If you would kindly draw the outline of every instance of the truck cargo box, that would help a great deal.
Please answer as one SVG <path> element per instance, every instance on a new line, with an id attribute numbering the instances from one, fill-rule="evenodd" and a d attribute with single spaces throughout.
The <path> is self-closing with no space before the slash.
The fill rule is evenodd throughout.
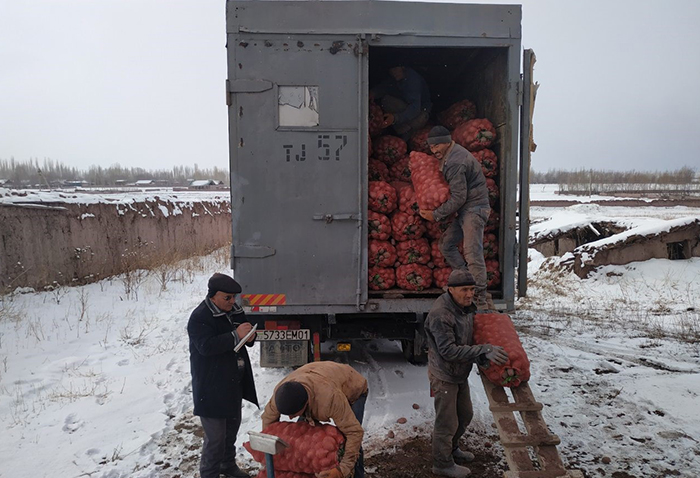
<path id="1" fill-rule="evenodd" d="M 518 182 L 526 184 L 529 167 L 529 115 L 520 112 L 531 78 L 521 79 L 521 7 L 517 5 L 482 5 L 369 1 L 227 1 L 228 96 L 232 209 L 232 267 L 243 288 L 246 309 L 271 327 L 292 319 L 291 327 L 309 328 L 321 339 L 383 337 L 413 341 L 423 319 L 442 289 L 369 291 L 368 285 L 368 121 L 369 89 L 386 77 L 387 69 L 398 55 L 428 81 L 433 103 L 432 118 L 458 100 L 469 99 L 477 105 L 477 118 L 488 118 L 497 130 L 497 141 L 491 146 L 498 158 L 499 201 L 493 206 L 500 218 L 497 227 L 499 284 L 489 289 L 499 310 L 514 309 L 516 268 L 519 253 L 516 222 L 527 223 L 527 193 L 517 202 Z M 528 140 L 521 156 L 518 150 L 523 137 Z"/>

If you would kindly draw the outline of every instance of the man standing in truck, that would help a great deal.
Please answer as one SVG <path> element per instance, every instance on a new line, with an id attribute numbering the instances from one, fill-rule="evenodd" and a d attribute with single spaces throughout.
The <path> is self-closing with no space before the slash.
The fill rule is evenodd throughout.
<path id="1" fill-rule="evenodd" d="M 413 133 L 425 126 L 428 120 L 432 106 L 429 89 L 426 80 L 413 69 L 405 66 L 401 63 L 396 63 L 389 70 L 390 78 L 370 90 L 370 99 L 381 101 L 381 106 L 385 113 L 384 118 L 384 127 L 392 126 L 397 135 L 406 141 L 411 137 Z"/>
<path id="2" fill-rule="evenodd" d="M 345 451 L 339 466 L 316 474 L 318 478 L 348 478 L 354 472 L 354 478 L 364 478 L 363 454 L 361 447 L 363 435 L 362 421 L 368 392 L 368 381 L 351 366 L 330 361 L 321 361 L 307 364 L 292 372 L 277 385 L 273 393 L 273 397 L 266 406 L 262 415 L 263 430 L 274 422 L 279 421 L 281 414 L 287 415 L 291 418 L 300 417 L 313 425 L 317 422 L 334 422 L 337 427 L 346 437 Z"/>
<path id="3" fill-rule="evenodd" d="M 474 455 L 459 448 L 459 441 L 473 417 L 473 411 L 468 381 L 468 377 L 474 363 L 487 368 L 491 362 L 502 365 L 506 363 L 508 356 L 503 347 L 490 345 L 473 345 L 473 320 L 476 309 L 472 302 L 475 291 L 475 281 L 467 269 L 456 269 L 448 277 L 448 290 L 436 300 L 427 317 L 424 324 L 428 346 L 428 371 L 431 393 L 434 398 L 435 418 L 432 442 L 433 474 L 454 478 L 463 478 L 470 474 L 469 468 L 456 464 L 455 461 L 468 462 L 474 460 Z"/>
<path id="4" fill-rule="evenodd" d="M 420 215 L 425 219 L 431 221 L 441 221 L 456 213 L 456 217 L 440 238 L 439 243 L 441 252 L 453 270 L 468 269 L 476 281 L 475 296 L 474 300 L 478 309 L 493 309 L 493 303 L 487 289 L 487 277 L 483 249 L 483 238 L 484 228 L 491 211 L 485 177 L 480 164 L 470 152 L 452 140 L 449 130 L 442 126 L 435 126 L 430 130 L 427 141 L 432 153 L 439 161 L 439 168 L 448 183 L 450 191 L 450 199 L 434 210 L 420 210 Z M 457 249 L 462 240 L 464 255 Z"/>
<path id="5" fill-rule="evenodd" d="M 251 364 L 245 346 L 235 351 L 236 346 L 248 335 L 252 328 L 241 307 L 235 303 L 236 295 L 241 292 L 241 287 L 232 277 L 217 273 L 208 280 L 208 295 L 191 314 L 187 327 L 189 341 L 194 414 L 200 417 L 204 433 L 204 438 L 200 466 L 200 478 L 219 478 L 220 474 L 235 478 L 249 478 L 248 474 L 238 468 L 235 460 L 236 452 L 235 444 L 241 421 L 241 407 L 243 398 L 258 406 Z M 252 348 L 255 337 L 254 333 L 244 344 Z"/>

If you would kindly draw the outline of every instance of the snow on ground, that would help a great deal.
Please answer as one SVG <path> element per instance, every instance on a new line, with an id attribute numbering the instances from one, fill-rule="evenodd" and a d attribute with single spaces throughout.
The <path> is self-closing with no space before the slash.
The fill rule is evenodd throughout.
<path id="1" fill-rule="evenodd" d="M 137 294 L 127 294 L 120 276 L 81 287 L 61 288 L 43 292 L 21 291 L 0 301 L 0 461 L 0 477 L 154 477 L 195 477 L 201 438 L 197 419 L 192 416 L 187 334 L 185 328 L 190 311 L 202 300 L 208 278 L 214 271 L 227 272 L 226 250 L 181 262 L 164 292 L 153 275 L 141 283 Z M 531 385 L 537 399 L 546 405 L 543 413 L 553 432 L 561 437 L 560 452 L 571 465 L 584 470 L 587 477 L 698 477 L 700 458 L 700 260 L 654 260 L 622 266 L 605 266 L 584 280 L 558 266 L 559 258 L 545 258 L 531 249 L 529 296 L 520 300 L 514 319 L 532 363 Z M 366 452 L 370 455 L 389 449 L 401 440 L 418 435 L 429 436 L 433 415 L 425 367 L 406 364 L 395 342 L 379 340 L 355 344 L 349 357 L 325 353 L 324 358 L 348 361 L 367 377 L 371 388 L 365 416 Z M 676 207 L 659 218 L 660 208 L 602 208 L 593 204 L 559 208 L 535 208 L 537 217 L 600 213 L 620 221 L 634 220 L 651 225 L 655 220 L 699 214 L 685 212 L 674 217 Z M 466 436 L 468 446 L 478 452 L 496 436 L 479 376 L 470 376 L 475 417 Z M 260 404 L 266 404 L 275 385 L 290 370 L 258 368 L 258 346 L 251 351 Z M 238 444 L 244 442 L 248 430 L 259 430 L 261 411 L 246 402 Z M 240 464 L 252 466 L 251 458 L 240 448 Z M 401 416 L 409 419 L 405 425 L 396 423 Z"/>
<path id="2" fill-rule="evenodd" d="M 54 203 L 91 204 L 103 203 L 114 204 L 132 204 L 138 202 L 153 201 L 157 198 L 164 202 L 183 203 L 188 203 L 206 201 L 218 203 L 230 201 L 230 191 L 189 190 L 173 190 L 173 188 L 133 188 L 111 191 L 107 189 L 96 189 L 92 190 L 81 188 L 46 190 L 12 189 L 0 188 L 0 204 L 31 204 Z"/>
<path id="3" fill-rule="evenodd" d="M 624 470 L 637 477 L 647 477 L 674 476 L 697 477 L 700 466 L 700 300 L 700 258 L 683 261 L 653 260 L 621 266 L 605 266 L 585 281 L 558 268 L 556 258 L 545 259 L 531 249 L 529 298 L 520 300 L 516 322 L 533 365 L 531 385 L 545 405 L 545 416 L 548 423 L 563 440 L 562 450 L 572 463 L 582 468 L 591 476 L 603 476 L 617 470 Z M 600 464 L 603 455 L 612 458 L 611 466 Z"/>

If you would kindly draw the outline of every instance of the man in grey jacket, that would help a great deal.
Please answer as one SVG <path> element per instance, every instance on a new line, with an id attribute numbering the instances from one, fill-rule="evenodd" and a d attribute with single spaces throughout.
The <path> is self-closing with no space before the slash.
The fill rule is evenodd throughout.
<path id="1" fill-rule="evenodd" d="M 473 320 L 476 309 L 472 302 L 475 290 L 475 281 L 467 269 L 458 269 L 451 273 L 448 280 L 448 291 L 440 296 L 433 305 L 424 323 L 428 347 L 429 364 L 428 369 L 431 393 L 434 397 L 435 419 L 432 443 L 433 474 L 454 478 L 461 478 L 470 474 L 469 468 L 458 465 L 454 461 L 468 462 L 474 459 L 474 454 L 462 450 L 458 447 L 459 441 L 473 417 L 468 379 L 473 363 L 486 368 L 493 362 L 500 365 L 505 364 L 508 356 L 502 347 L 487 344 L 481 345 L 473 345 Z"/>
<path id="2" fill-rule="evenodd" d="M 427 141 L 433 154 L 440 162 L 440 168 L 450 188 L 450 196 L 448 200 L 433 211 L 421 209 L 420 214 L 424 219 L 431 221 L 440 221 L 448 218 L 456 213 L 456 217 L 440 238 L 440 249 L 447 262 L 453 270 L 468 269 L 475 279 L 476 283 L 475 303 L 478 309 L 494 308 L 487 290 L 487 279 L 483 248 L 483 238 L 484 228 L 490 213 L 490 208 L 485 177 L 480 164 L 470 152 L 452 140 L 449 130 L 441 126 L 436 126 L 430 130 Z M 463 244 L 464 257 L 457 248 L 461 240 Z"/>

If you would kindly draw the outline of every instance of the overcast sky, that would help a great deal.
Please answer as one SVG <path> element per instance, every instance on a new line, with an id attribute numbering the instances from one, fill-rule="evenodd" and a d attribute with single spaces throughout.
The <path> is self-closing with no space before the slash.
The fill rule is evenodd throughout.
<path id="1" fill-rule="evenodd" d="M 51 158 L 79 168 L 117 164 L 167 170 L 173 165 L 228 166 L 227 119 L 224 92 L 226 69 L 224 0 L 0 0 L 0 159 Z M 535 77 L 540 84 L 535 111 L 535 140 L 539 147 L 532 160 L 535 170 L 591 168 L 625 170 L 677 169 L 683 166 L 700 167 L 700 0 L 578 0 L 523 0 L 523 46 L 536 51 Z M 518 3 L 483 0 L 479 3 Z"/>

